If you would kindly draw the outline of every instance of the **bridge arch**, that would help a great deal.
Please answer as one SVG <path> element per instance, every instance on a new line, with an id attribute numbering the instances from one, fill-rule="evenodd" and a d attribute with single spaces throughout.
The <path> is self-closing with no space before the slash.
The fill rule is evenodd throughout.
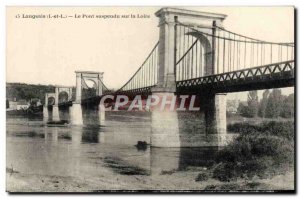
<path id="1" fill-rule="evenodd" d="M 55 105 L 55 104 L 57 101 L 55 95 L 55 93 L 46 93 L 45 100 L 45 106 L 47 106 L 51 105 L 51 106 Z"/>
<path id="2" fill-rule="evenodd" d="M 96 79 L 90 78 L 84 78 L 85 84 L 86 84 L 88 88 L 95 88 L 96 90 L 97 86 L 98 86 L 96 81 L 94 80 Z"/>
<path id="3" fill-rule="evenodd" d="M 52 96 L 48 98 L 48 105 L 54 105 L 55 103 L 55 97 Z"/>
<path id="4" fill-rule="evenodd" d="M 103 81 L 102 83 L 103 77 L 103 72 L 83 71 L 75 71 L 76 75 L 76 97 L 75 101 L 78 103 L 82 102 L 81 101 L 81 99 L 83 99 L 91 97 L 98 96 L 102 95 L 103 91 Z M 84 94 L 85 96 L 85 97 L 83 96 Z"/>
<path id="5" fill-rule="evenodd" d="M 67 102 L 72 100 L 72 87 L 62 86 L 57 86 L 55 89 L 55 97 L 57 102 L 56 106 L 57 105 L 60 103 Z"/>
<path id="6" fill-rule="evenodd" d="M 205 75 L 209 75 L 213 74 L 213 60 L 212 43 L 212 39 L 207 37 L 205 35 L 195 31 L 191 32 L 189 32 L 185 35 L 190 35 L 194 37 L 199 40 L 200 44 L 200 47 L 202 47 L 204 51 L 205 52 L 201 55 L 200 60 L 203 60 L 203 68 L 200 68 L 203 70 L 202 74 Z"/>
<path id="7" fill-rule="evenodd" d="M 69 99 L 69 94 L 65 91 L 61 91 L 59 94 L 58 98 L 58 102 L 60 103 L 67 102 Z"/>
<path id="8" fill-rule="evenodd" d="M 97 81 L 94 80 L 96 79 L 90 78 L 86 78 L 82 79 L 82 86 L 83 84 L 82 89 L 82 97 L 83 99 L 90 98 L 97 96 L 97 89 L 99 85 L 98 85 Z"/>

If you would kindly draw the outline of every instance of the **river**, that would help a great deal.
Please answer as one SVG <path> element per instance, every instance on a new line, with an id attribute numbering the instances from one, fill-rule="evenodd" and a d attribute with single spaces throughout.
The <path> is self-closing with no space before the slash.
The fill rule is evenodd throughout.
<path id="1" fill-rule="evenodd" d="M 151 124 L 150 114 L 146 112 L 127 113 L 117 112 L 107 112 L 105 122 L 100 125 L 93 124 L 93 120 L 89 118 L 89 124 L 82 126 L 47 126 L 41 118 L 32 119 L 21 117 L 7 117 L 7 135 L 6 146 L 7 150 L 6 167 L 11 172 L 7 176 L 7 191 L 19 191 L 75 191 L 86 192 L 102 190 L 144 190 L 163 189 L 170 190 L 181 189 L 185 190 L 198 189 L 200 184 L 194 181 L 199 170 L 206 170 L 212 163 L 217 148 L 153 148 L 148 145 L 140 148 L 135 146 L 138 141 L 145 141 L 150 144 Z"/>

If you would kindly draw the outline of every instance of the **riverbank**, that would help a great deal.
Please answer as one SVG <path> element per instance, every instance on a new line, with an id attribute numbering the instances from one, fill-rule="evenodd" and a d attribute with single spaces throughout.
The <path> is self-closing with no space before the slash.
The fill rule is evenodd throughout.
<path id="1" fill-rule="evenodd" d="M 233 182 L 223 182 L 210 178 L 206 181 L 200 182 L 196 182 L 195 179 L 199 173 L 202 171 L 200 167 L 192 170 L 178 171 L 167 174 L 161 174 L 153 176 L 137 175 L 125 176 L 127 175 L 120 175 L 104 174 L 96 178 L 75 177 L 69 176 L 49 175 L 29 174 L 17 172 L 12 173 L 8 170 L 6 174 L 7 180 L 7 191 L 10 192 L 93 192 L 121 190 L 165 190 L 167 191 L 179 190 L 187 191 L 185 190 L 199 191 L 203 190 L 207 191 L 214 190 L 230 191 L 245 190 L 250 190 L 254 191 L 261 190 L 267 191 L 282 190 L 294 190 L 294 172 L 291 171 L 284 175 L 279 175 L 269 179 L 240 180 Z"/>

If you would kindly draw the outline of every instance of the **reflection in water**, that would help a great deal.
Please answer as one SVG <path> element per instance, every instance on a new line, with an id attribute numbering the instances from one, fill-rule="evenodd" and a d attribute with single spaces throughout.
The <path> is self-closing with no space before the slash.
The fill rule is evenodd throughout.
<path id="1" fill-rule="evenodd" d="M 82 138 L 81 142 L 84 143 L 99 143 L 99 135 L 100 127 L 98 126 L 86 126 L 82 128 Z"/>
<path id="2" fill-rule="evenodd" d="M 71 135 L 67 133 L 62 133 L 64 134 L 60 134 L 58 137 L 58 139 L 71 140 L 72 140 L 72 139 Z"/>
<path id="3" fill-rule="evenodd" d="M 214 156 L 214 150 L 210 149 L 166 148 L 151 148 L 149 145 L 151 132 L 150 127 L 150 113 L 135 112 L 107 112 L 106 117 L 105 126 L 98 124 L 97 117 L 98 113 L 93 109 L 91 114 L 85 115 L 86 123 L 93 123 L 82 126 L 52 127 L 48 127 L 44 124 L 42 119 L 12 118 L 7 118 L 7 167 L 13 165 L 15 170 L 22 172 L 52 175 L 95 177 L 97 177 L 106 171 L 118 174 L 133 175 L 154 175 L 161 174 L 165 171 L 182 171 L 194 166 L 209 166 Z M 87 114 L 87 110 L 83 113 Z M 141 142 L 144 144 L 137 144 Z"/>
<path id="4" fill-rule="evenodd" d="M 151 156 L 150 154 L 151 162 L 151 174 L 155 175 L 159 175 L 166 171 L 176 171 L 179 169 L 179 165 L 180 149 L 178 148 L 151 148 Z"/>
<path id="5" fill-rule="evenodd" d="M 69 107 L 59 107 L 59 114 L 60 120 L 64 121 L 68 121 L 70 120 L 70 116 Z"/>
<path id="6" fill-rule="evenodd" d="M 34 131 L 30 131 L 26 132 L 19 132 L 15 133 L 15 136 L 18 137 L 25 137 L 36 138 L 34 137 L 41 138 L 45 138 L 45 135 L 43 134 L 39 134 Z"/>
<path id="7" fill-rule="evenodd" d="M 83 122 L 84 125 L 99 125 L 101 124 L 100 121 L 98 109 L 98 107 L 92 107 L 94 108 L 89 107 L 89 108 L 83 106 L 82 108 Z"/>
<path id="8" fill-rule="evenodd" d="M 185 170 L 190 167 L 209 167 L 213 165 L 213 161 L 215 160 L 215 155 L 218 150 L 218 149 L 216 146 L 215 148 L 211 147 L 204 147 L 202 148 L 182 148 L 180 149 L 179 166 L 179 170 Z"/>
<path id="9" fill-rule="evenodd" d="M 141 168 L 141 167 L 135 165 L 131 165 L 119 158 L 113 157 L 106 157 L 102 160 L 105 162 L 105 166 L 109 167 L 109 168 L 113 169 L 113 171 L 123 175 L 150 175 L 150 169 Z"/>

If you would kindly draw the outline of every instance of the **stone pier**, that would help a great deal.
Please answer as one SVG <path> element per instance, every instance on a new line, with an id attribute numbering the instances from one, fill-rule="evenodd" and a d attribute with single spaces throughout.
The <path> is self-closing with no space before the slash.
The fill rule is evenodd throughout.
<path id="1" fill-rule="evenodd" d="M 80 103 L 73 103 L 71 107 L 70 108 L 70 123 L 73 125 L 83 125 L 83 124 L 82 107 Z"/>
<path id="2" fill-rule="evenodd" d="M 206 104 L 201 107 L 204 109 L 205 116 L 206 136 L 207 141 L 213 146 L 215 145 L 218 146 L 224 146 L 226 142 L 226 130 L 227 126 L 226 119 L 226 94 L 214 94 L 204 100 Z"/>
<path id="3" fill-rule="evenodd" d="M 59 101 L 59 96 L 58 87 L 56 87 L 55 90 L 55 102 L 53 106 L 52 113 L 52 121 L 60 121 L 59 113 L 59 109 L 58 105 Z"/>
<path id="4" fill-rule="evenodd" d="M 52 121 L 60 121 L 59 113 L 59 109 L 58 105 L 54 105 L 52 111 Z"/>
<path id="5" fill-rule="evenodd" d="M 99 104 L 98 107 L 98 111 L 99 121 L 100 125 L 104 125 L 105 123 L 105 106 L 103 104 Z"/>
<path id="6" fill-rule="evenodd" d="M 154 147 L 180 147 L 179 126 L 178 116 L 176 111 L 174 111 L 170 104 L 166 105 L 166 108 L 162 110 L 160 104 L 156 105 L 158 106 L 152 108 L 151 111 L 151 129 L 152 134 L 151 137 L 151 145 Z M 164 98 L 170 103 L 172 103 L 172 99 L 175 97 L 174 93 L 164 92 L 155 92 L 151 94 L 159 97 L 160 101 Z M 176 108 L 176 101 L 174 107 Z"/>
<path id="7" fill-rule="evenodd" d="M 48 106 L 45 106 L 44 104 L 43 109 L 43 119 L 46 123 L 48 121 L 49 117 L 49 115 Z"/>

